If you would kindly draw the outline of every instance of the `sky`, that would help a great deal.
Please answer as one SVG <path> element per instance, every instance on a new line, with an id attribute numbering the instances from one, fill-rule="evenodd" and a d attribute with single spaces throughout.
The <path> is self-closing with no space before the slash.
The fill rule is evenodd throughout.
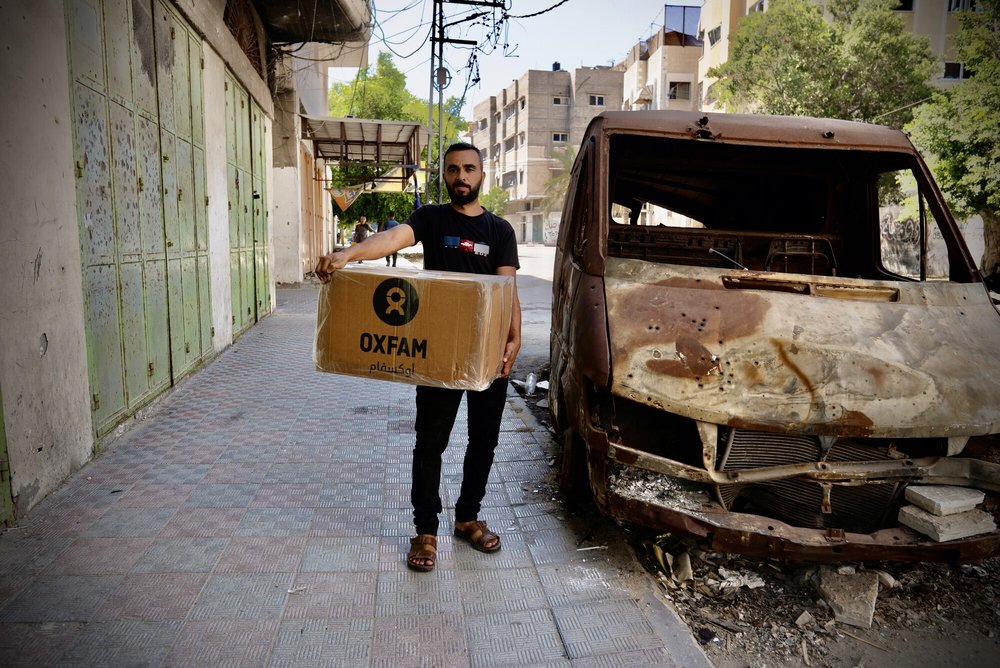
<path id="1" fill-rule="evenodd" d="M 582 66 L 610 65 L 622 60 L 635 43 L 648 37 L 664 24 L 664 4 L 701 6 L 700 0 L 614 0 L 567 0 L 539 16 L 509 20 L 496 49 L 489 54 L 479 53 L 479 83 L 468 88 L 463 114 L 468 117 L 476 103 L 496 93 L 530 69 L 549 70 L 557 60 L 565 71 Z M 373 32 L 369 47 L 369 61 L 373 66 L 380 51 L 392 52 L 395 65 L 407 75 L 407 88 L 420 98 L 427 99 L 430 92 L 430 45 L 428 39 L 433 0 L 374 0 Z M 445 45 L 444 60 L 453 77 L 444 97 L 460 97 L 466 85 L 470 47 Z M 507 0 L 508 13 L 513 16 L 523 16 L 549 9 L 561 0 Z M 490 29 L 481 24 L 464 23 L 448 29 L 448 38 L 483 40 Z M 445 2 L 446 23 L 481 9 Z M 333 69 L 330 82 L 349 81 L 354 75 L 351 70 Z"/>

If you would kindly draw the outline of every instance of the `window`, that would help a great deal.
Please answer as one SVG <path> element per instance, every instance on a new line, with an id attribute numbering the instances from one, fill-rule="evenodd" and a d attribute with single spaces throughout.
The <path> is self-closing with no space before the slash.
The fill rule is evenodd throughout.
<path id="1" fill-rule="evenodd" d="M 518 175 L 518 180 L 519 184 L 523 184 L 524 182 L 524 170 L 519 170 Z"/>
<path id="2" fill-rule="evenodd" d="M 668 95 L 669 99 L 689 100 L 691 96 L 691 86 L 690 82 L 669 82 Z"/>
<path id="3" fill-rule="evenodd" d="M 479 125 L 479 129 L 484 131 L 487 127 L 488 122 L 486 118 L 484 118 L 480 120 Z"/>
<path id="4" fill-rule="evenodd" d="M 516 108 L 515 104 L 511 104 L 505 107 L 503 112 L 505 121 L 515 114 Z"/>
<path id="5" fill-rule="evenodd" d="M 552 135 L 552 141 L 558 143 L 564 143 L 568 141 L 568 133 L 554 132 Z"/>
<path id="6" fill-rule="evenodd" d="M 514 150 L 516 143 L 516 137 L 510 137 L 504 141 L 504 151 L 507 152 Z"/>
<path id="7" fill-rule="evenodd" d="M 568 105 L 568 98 L 563 96 L 553 96 L 553 105 Z"/>
<path id="8" fill-rule="evenodd" d="M 898 5 L 894 11 L 913 11 L 913 0 L 898 0 Z"/>
<path id="9" fill-rule="evenodd" d="M 511 188 L 516 185 L 517 173 L 513 171 L 503 173 L 502 182 L 502 187 L 506 189 L 507 188 Z"/>
<path id="10" fill-rule="evenodd" d="M 524 146 L 526 142 L 526 136 L 524 132 L 520 132 L 518 136 L 519 140 L 519 145 Z"/>
<path id="11" fill-rule="evenodd" d="M 944 79 L 966 79 L 972 76 L 973 72 L 964 66 L 964 64 L 956 62 L 946 62 L 944 68 Z"/>
<path id="12" fill-rule="evenodd" d="M 605 96 L 601 95 L 589 95 L 589 104 L 592 106 L 605 106 Z"/>
<path id="13" fill-rule="evenodd" d="M 708 31 L 708 37 L 710 46 L 713 46 L 721 40 L 721 25 Z"/>
<path id="14" fill-rule="evenodd" d="M 948 250 L 943 236 L 913 173 L 909 169 L 878 174 L 877 191 L 879 210 L 879 230 L 881 262 L 886 271 L 915 280 L 949 280 L 949 265 Z"/>
<path id="15" fill-rule="evenodd" d="M 521 97 L 519 101 L 519 108 L 523 110 L 525 108 L 526 104 L 526 99 L 525 97 Z"/>

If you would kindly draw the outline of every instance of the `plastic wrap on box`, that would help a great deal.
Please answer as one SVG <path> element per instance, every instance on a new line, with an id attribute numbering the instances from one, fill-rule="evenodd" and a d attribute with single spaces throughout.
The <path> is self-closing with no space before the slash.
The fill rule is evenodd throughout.
<path id="1" fill-rule="evenodd" d="M 360 266 L 351 266 L 335 273 L 331 281 L 320 289 L 314 359 L 317 370 L 413 384 L 479 391 L 485 389 L 499 376 L 513 308 L 514 280 L 508 276 L 402 269 L 376 269 Z"/>

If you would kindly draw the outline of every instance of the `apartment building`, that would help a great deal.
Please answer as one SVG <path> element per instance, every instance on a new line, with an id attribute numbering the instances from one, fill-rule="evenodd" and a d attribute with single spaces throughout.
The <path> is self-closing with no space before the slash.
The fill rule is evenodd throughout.
<path id="1" fill-rule="evenodd" d="M 664 28 L 649 38 L 634 45 L 623 62 L 624 110 L 695 110 L 697 106 L 697 84 L 698 66 L 702 52 L 702 42 L 692 35 Z"/>
<path id="2" fill-rule="evenodd" d="M 974 8 L 975 0 L 900 0 L 897 12 L 903 19 L 908 30 L 915 34 L 925 36 L 929 39 L 932 52 L 941 59 L 941 70 L 931 83 L 940 86 L 949 86 L 969 75 L 955 57 L 951 38 L 959 29 L 958 12 Z M 711 87 L 715 80 L 707 76 L 708 70 L 725 62 L 729 54 L 729 38 L 742 18 L 754 12 L 766 11 L 771 0 L 705 0 L 700 16 L 698 35 L 704 43 L 704 52 L 698 64 L 697 72 L 699 108 L 707 110 L 717 109 L 711 94 Z M 821 0 L 812 0 L 818 4 L 822 4 Z"/>
<path id="3" fill-rule="evenodd" d="M 562 163 L 553 155 L 555 151 L 577 146 L 590 120 L 604 110 L 620 110 L 623 104 L 623 70 L 619 67 L 581 67 L 571 71 L 564 70 L 555 62 L 551 70 L 530 70 L 501 91 L 475 106 L 468 133 L 470 140 L 484 152 L 484 193 L 497 186 L 508 192 L 508 205 L 503 215 L 513 225 L 519 242 L 555 243 L 561 211 L 553 210 L 547 217 L 543 211 L 545 184 L 562 170 Z"/>

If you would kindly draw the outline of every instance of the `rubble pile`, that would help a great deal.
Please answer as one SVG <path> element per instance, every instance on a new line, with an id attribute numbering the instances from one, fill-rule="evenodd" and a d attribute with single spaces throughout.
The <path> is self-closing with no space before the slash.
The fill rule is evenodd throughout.
<path id="1" fill-rule="evenodd" d="M 664 596 L 670 600 L 714 661 L 727 657 L 769 657 L 769 665 L 840 665 L 836 658 L 845 644 L 861 644 L 877 652 L 892 652 L 891 637 L 900 630 L 919 628 L 948 637 L 958 626 L 1000 643 L 1000 556 L 977 565 L 872 563 L 794 564 L 709 551 L 695 541 L 666 534 L 642 540 L 640 550 L 645 566 L 656 576 Z"/>

